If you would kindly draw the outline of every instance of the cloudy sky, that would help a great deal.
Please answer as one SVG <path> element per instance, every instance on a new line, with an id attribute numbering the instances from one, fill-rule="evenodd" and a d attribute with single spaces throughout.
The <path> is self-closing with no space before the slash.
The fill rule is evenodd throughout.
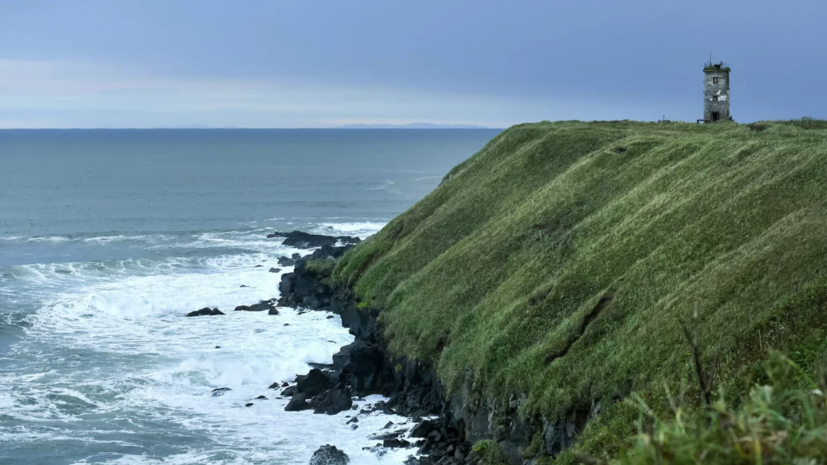
<path id="1" fill-rule="evenodd" d="M 664 114 L 673 119 L 694 120 L 702 116 L 702 68 L 710 53 L 732 66 L 732 114 L 737 121 L 827 116 L 827 0 L 415 0 L 52 0 L 0 0 L 0 127 L 164 127 L 173 126 L 326 127 L 357 123 L 406 123 L 418 121 L 503 127 L 518 122 L 569 119 L 658 119 Z"/>

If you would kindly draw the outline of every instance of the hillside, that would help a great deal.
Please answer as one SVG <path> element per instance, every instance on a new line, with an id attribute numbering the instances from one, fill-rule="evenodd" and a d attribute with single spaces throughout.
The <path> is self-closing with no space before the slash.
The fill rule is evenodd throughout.
<path id="1" fill-rule="evenodd" d="M 337 283 L 351 285 L 363 307 L 382 308 L 381 318 L 392 352 L 432 364 L 448 389 L 456 389 L 472 373 L 476 390 L 501 403 L 516 395 L 523 417 L 560 418 L 593 414 L 599 401 L 603 409 L 580 436 L 579 448 L 596 453 L 616 450 L 627 438 L 637 413 L 621 401 L 634 391 L 657 403 L 665 385 L 688 380 L 692 373 L 690 349 L 680 328 L 697 309 L 699 338 L 707 364 L 720 349 L 719 378 L 730 391 L 742 389 L 770 348 L 783 349 L 805 367 L 824 351 L 827 307 L 827 124 L 803 120 L 750 125 L 616 122 L 547 122 L 515 126 L 500 134 L 475 155 L 453 169 L 435 191 L 342 258 L 333 275 Z"/>

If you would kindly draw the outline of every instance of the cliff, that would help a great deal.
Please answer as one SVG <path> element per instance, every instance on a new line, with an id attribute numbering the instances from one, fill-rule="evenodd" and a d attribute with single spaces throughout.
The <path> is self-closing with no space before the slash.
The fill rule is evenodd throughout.
<path id="1" fill-rule="evenodd" d="M 557 455 L 578 438 L 577 447 L 592 454 L 611 456 L 629 442 L 637 412 L 622 400 L 634 392 L 656 401 L 664 383 L 678 383 L 690 379 L 692 358 L 680 326 L 696 312 L 702 360 L 708 363 L 719 352 L 718 377 L 724 385 L 739 386 L 771 347 L 802 354 L 804 366 L 819 352 L 801 349 L 827 326 L 827 261 L 827 129 L 819 122 L 802 120 L 752 125 L 612 122 L 594 123 L 567 122 L 518 125 L 502 132 L 478 153 L 452 170 L 435 191 L 343 257 L 332 274 L 335 285 L 352 292 L 353 312 L 376 316 L 392 355 L 435 369 L 449 399 L 456 395 L 467 406 L 463 424 L 468 442 L 494 439 L 510 450 L 511 457 Z"/>

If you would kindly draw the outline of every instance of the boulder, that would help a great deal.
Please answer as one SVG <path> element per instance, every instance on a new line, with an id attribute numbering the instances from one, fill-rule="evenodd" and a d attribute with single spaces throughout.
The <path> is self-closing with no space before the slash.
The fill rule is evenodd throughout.
<path id="1" fill-rule="evenodd" d="M 410 447 L 410 443 L 408 441 L 401 439 L 384 439 L 383 442 L 383 447 L 390 448 L 405 448 Z"/>
<path id="2" fill-rule="evenodd" d="M 223 395 L 227 392 L 231 390 L 232 389 L 227 387 L 223 387 L 221 388 L 217 388 L 212 390 L 212 397 L 218 397 Z"/>
<path id="3" fill-rule="evenodd" d="M 278 259 L 277 263 L 282 266 L 291 266 L 295 265 L 296 260 L 286 257 L 283 256 Z"/>
<path id="4" fill-rule="evenodd" d="M 293 231 L 291 232 L 275 232 L 267 235 L 267 238 L 285 237 L 282 244 L 286 246 L 290 246 L 302 249 L 315 248 L 327 245 L 334 246 L 338 241 L 347 244 L 355 244 L 361 241 L 359 237 L 343 236 L 330 236 L 306 233 L 299 231 Z"/>
<path id="5" fill-rule="evenodd" d="M 378 388 L 381 381 L 381 374 L 384 364 L 384 355 L 381 348 L 372 343 L 362 340 L 358 340 L 353 343 L 343 347 L 333 356 L 334 368 L 348 374 L 350 378 L 350 383 L 357 393 L 372 392 Z"/>
<path id="6" fill-rule="evenodd" d="M 313 453 L 309 463 L 311 465 L 347 465 L 350 461 L 348 456 L 343 451 L 339 450 L 334 446 L 328 445 L 323 445 L 318 450 Z"/>
<path id="7" fill-rule="evenodd" d="M 311 408 L 311 406 L 306 400 L 306 396 L 303 394 L 296 394 L 285 407 L 285 411 L 289 412 L 307 410 Z"/>
<path id="8" fill-rule="evenodd" d="M 261 301 L 255 304 L 247 306 L 248 305 L 242 305 L 238 306 L 233 310 L 238 311 L 264 311 L 275 310 L 276 306 L 276 299 L 271 299 L 266 301 Z"/>
<path id="9" fill-rule="evenodd" d="M 195 311 L 186 314 L 187 317 L 203 316 L 226 315 L 217 308 L 213 308 L 205 307 L 205 308 Z"/>
<path id="10" fill-rule="evenodd" d="M 411 437 L 418 438 L 426 438 L 430 432 L 436 430 L 436 425 L 433 421 L 427 420 L 423 420 L 412 429 L 411 433 Z"/>
<path id="11" fill-rule="evenodd" d="M 282 271 L 282 269 L 280 268 L 275 268 L 271 267 L 269 270 L 270 273 L 278 273 Z"/>
<path id="12" fill-rule="evenodd" d="M 331 385 L 331 381 L 327 374 L 318 369 L 314 368 L 305 376 L 299 379 L 296 385 L 296 392 L 304 394 L 309 398 L 311 398 L 329 389 Z"/>
<path id="13" fill-rule="evenodd" d="M 353 404 L 349 389 L 341 385 L 339 385 L 334 388 L 316 397 L 321 397 L 320 401 L 314 405 L 314 413 L 319 414 L 335 415 L 343 411 L 350 410 Z"/>

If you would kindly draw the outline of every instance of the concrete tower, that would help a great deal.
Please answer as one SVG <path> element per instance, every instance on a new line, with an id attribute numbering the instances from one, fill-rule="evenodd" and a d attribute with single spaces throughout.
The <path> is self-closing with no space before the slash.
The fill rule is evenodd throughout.
<path id="1" fill-rule="evenodd" d="M 710 56 L 710 62 L 705 65 L 704 70 L 705 75 L 704 86 L 704 122 L 712 122 L 731 119 L 730 108 L 730 70 L 729 66 L 722 62 L 713 65 Z"/>

